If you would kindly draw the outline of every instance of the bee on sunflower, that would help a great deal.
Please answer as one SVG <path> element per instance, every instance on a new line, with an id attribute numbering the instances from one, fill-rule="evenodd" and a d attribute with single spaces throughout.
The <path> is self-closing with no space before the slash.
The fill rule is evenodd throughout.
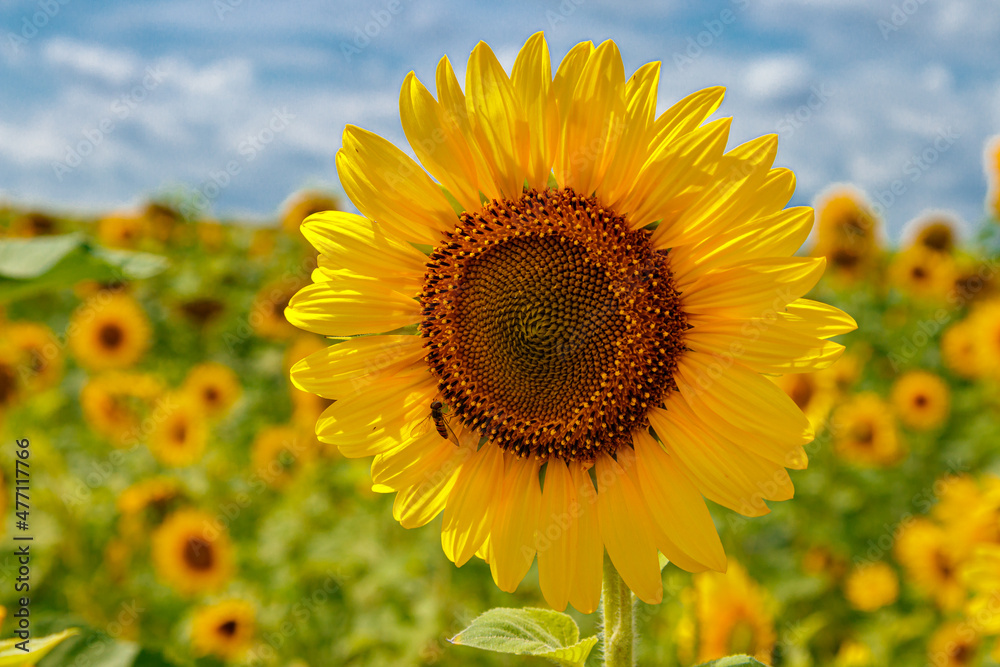
<path id="1" fill-rule="evenodd" d="M 773 167 L 777 137 L 766 136 L 726 150 L 730 119 L 707 121 L 722 101 L 723 89 L 709 87 L 656 114 L 659 63 L 646 64 L 628 79 L 614 41 L 573 47 L 553 75 L 545 38 L 538 32 L 521 49 L 509 76 L 484 42 L 470 54 L 464 92 L 446 56 L 436 70 L 437 99 L 411 72 L 403 83 L 399 104 L 404 131 L 423 168 L 391 143 L 358 127 L 347 126 L 336 161 L 343 189 L 363 215 L 329 211 L 307 218 L 301 231 L 321 254 L 312 282 L 292 297 L 285 315 L 296 326 L 324 336 L 353 337 L 300 360 L 290 372 L 296 387 L 335 401 L 316 422 L 317 437 L 349 457 L 375 456 L 373 481 L 378 489 L 397 492 L 393 513 L 404 527 L 423 526 L 443 512 L 442 547 L 459 567 L 476 555 L 488 562 L 498 587 L 514 591 L 537 556 L 542 594 L 553 608 L 593 612 L 599 603 L 603 576 L 653 604 L 663 599 L 658 551 L 686 571 L 725 570 L 726 557 L 703 497 L 753 517 L 769 512 L 766 500 L 787 500 L 794 492 L 786 468 L 805 468 L 813 429 L 799 408 L 767 375 L 810 372 L 831 365 L 844 349 L 829 338 L 855 329 L 855 321 L 837 309 L 802 297 L 818 282 L 827 260 L 792 256 L 808 236 L 814 214 L 809 207 L 785 208 L 795 186 L 791 171 Z M 419 426 L 434 408 L 447 420 L 455 436 Z M 541 548 L 535 535 L 552 536 Z"/>

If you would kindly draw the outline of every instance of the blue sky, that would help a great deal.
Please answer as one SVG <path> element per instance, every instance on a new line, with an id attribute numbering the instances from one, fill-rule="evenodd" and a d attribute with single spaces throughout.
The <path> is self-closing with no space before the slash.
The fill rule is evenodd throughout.
<path id="1" fill-rule="evenodd" d="M 620 46 L 628 73 L 650 60 L 662 60 L 660 110 L 682 96 L 708 85 L 725 85 L 729 91 L 718 116 L 734 116 L 731 146 L 769 131 L 780 133 L 778 164 L 792 168 L 800 180 L 794 203 L 808 203 L 833 182 L 851 182 L 883 203 L 891 237 L 924 209 L 949 209 L 969 226 L 981 220 L 986 186 L 982 164 L 983 143 L 1000 128 L 1000 5 L 993 0 L 907 0 L 898 2 L 754 0 L 625 3 L 585 0 L 462 3 L 439 0 L 363 0 L 356 2 L 265 2 L 261 0 L 175 0 L 87 3 L 80 0 L 14 0 L 0 5 L 0 202 L 95 212 L 131 206 L 149 196 L 191 188 L 207 194 L 212 215 L 271 219 L 287 195 L 306 185 L 339 188 L 334 162 L 344 124 L 357 124 L 404 145 L 397 109 L 399 86 L 411 68 L 431 88 L 437 59 L 448 53 L 462 81 L 466 57 L 478 40 L 487 41 L 508 68 L 527 36 L 544 29 L 555 63 L 578 41 L 614 39 Z"/>

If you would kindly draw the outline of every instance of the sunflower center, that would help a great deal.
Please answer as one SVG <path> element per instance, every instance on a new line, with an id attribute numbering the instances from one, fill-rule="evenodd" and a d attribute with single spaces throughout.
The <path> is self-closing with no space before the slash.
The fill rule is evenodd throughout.
<path id="1" fill-rule="evenodd" d="M 647 425 L 646 412 L 675 387 L 673 377 L 687 324 L 669 267 L 667 252 L 653 248 L 647 231 L 631 229 L 626 220 L 596 202 L 566 190 L 527 191 L 517 200 L 494 201 L 479 211 L 463 213 L 457 225 L 430 254 L 421 299 L 425 311 L 420 331 L 427 340 L 429 366 L 438 379 L 442 398 L 461 421 L 516 455 L 590 460 L 600 451 L 611 452 L 629 442 L 632 429 Z"/>
<path id="2" fill-rule="evenodd" d="M 205 399 L 210 405 L 214 405 L 218 403 L 220 399 L 220 395 L 218 389 L 215 387 L 209 386 L 211 387 L 206 387 L 203 393 Z"/>
<path id="3" fill-rule="evenodd" d="M 5 405 L 13 398 L 16 393 L 17 385 L 17 381 L 15 372 L 13 368 L 5 364 L 0 363 L 0 405 Z"/>
<path id="4" fill-rule="evenodd" d="M 800 409 L 805 410 L 809 405 L 814 393 L 814 386 L 812 380 L 807 376 L 803 374 L 795 376 L 795 381 L 790 393 L 790 397 Z"/>
<path id="5" fill-rule="evenodd" d="M 914 398 L 914 404 L 919 408 L 923 408 L 927 406 L 928 400 L 927 396 L 923 394 L 917 394 Z"/>
<path id="6" fill-rule="evenodd" d="M 220 633 L 228 637 L 233 637 L 236 633 L 237 628 L 237 624 L 235 620 L 229 620 L 219 625 L 218 629 Z"/>
<path id="7" fill-rule="evenodd" d="M 120 326 L 112 322 L 101 327 L 98 334 L 101 344 L 108 349 L 115 349 L 120 346 L 124 339 L 124 333 Z"/>
<path id="8" fill-rule="evenodd" d="M 184 561 L 194 570 L 201 571 L 210 570 L 214 563 L 212 544 L 207 540 L 199 536 L 189 537 L 185 543 L 183 553 Z"/>

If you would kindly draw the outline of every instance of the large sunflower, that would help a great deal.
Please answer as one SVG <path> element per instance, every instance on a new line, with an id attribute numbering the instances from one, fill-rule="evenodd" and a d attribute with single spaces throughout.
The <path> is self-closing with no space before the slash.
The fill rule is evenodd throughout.
<path id="1" fill-rule="evenodd" d="M 787 500 L 794 492 L 785 468 L 804 468 L 813 430 L 793 401 L 763 374 L 805 373 L 832 364 L 843 347 L 826 339 L 855 328 L 853 320 L 837 309 L 801 298 L 820 279 L 825 259 L 792 257 L 808 235 L 814 214 L 808 206 L 784 210 L 795 184 L 788 169 L 771 169 L 778 142 L 773 134 L 725 151 L 730 119 L 705 122 L 722 101 L 722 87 L 695 92 L 658 116 L 655 111 L 660 63 L 645 64 L 627 81 L 618 49 L 612 41 L 574 46 L 552 76 L 547 45 L 540 32 L 529 39 L 508 76 L 486 43 L 477 44 L 468 62 L 464 94 L 446 56 L 436 69 L 437 100 L 411 72 L 403 83 L 400 100 L 403 129 L 427 172 L 384 138 L 348 125 L 336 160 L 342 185 L 363 216 L 334 212 L 312 215 L 301 230 L 321 254 L 313 283 L 295 294 L 286 313 L 291 323 L 324 336 L 358 336 L 311 355 L 292 368 L 297 387 L 336 400 L 317 421 L 317 436 L 350 457 L 374 456 L 375 489 L 397 492 L 393 515 L 407 528 L 425 524 L 443 511 L 443 551 L 459 566 L 476 554 L 488 561 L 500 589 L 514 591 L 537 555 L 544 598 L 554 607 L 593 611 L 599 602 L 604 550 L 629 587 L 645 602 L 663 597 L 657 551 L 687 570 L 726 569 L 726 558 L 702 495 L 747 515 L 766 514 L 766 500 Z M 433 401 L 440 401 L 451 432 L 428 426 Z"/>

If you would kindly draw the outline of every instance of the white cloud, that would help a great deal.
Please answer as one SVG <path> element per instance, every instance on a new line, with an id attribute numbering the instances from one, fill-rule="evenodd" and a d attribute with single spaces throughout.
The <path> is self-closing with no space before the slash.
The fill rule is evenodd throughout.
<path id="1" fill-rule="evenodd" d="M 136 60 L 133 55 L 125 51 L 111 49 L 98 45 L 57 37 L 46 42 L 43 48 L 43 57 L 48 63 L 57 67 L 69 68 L 83 74 L 101 79 L 113 84 L 122 84 L 136 71 Z"/>

